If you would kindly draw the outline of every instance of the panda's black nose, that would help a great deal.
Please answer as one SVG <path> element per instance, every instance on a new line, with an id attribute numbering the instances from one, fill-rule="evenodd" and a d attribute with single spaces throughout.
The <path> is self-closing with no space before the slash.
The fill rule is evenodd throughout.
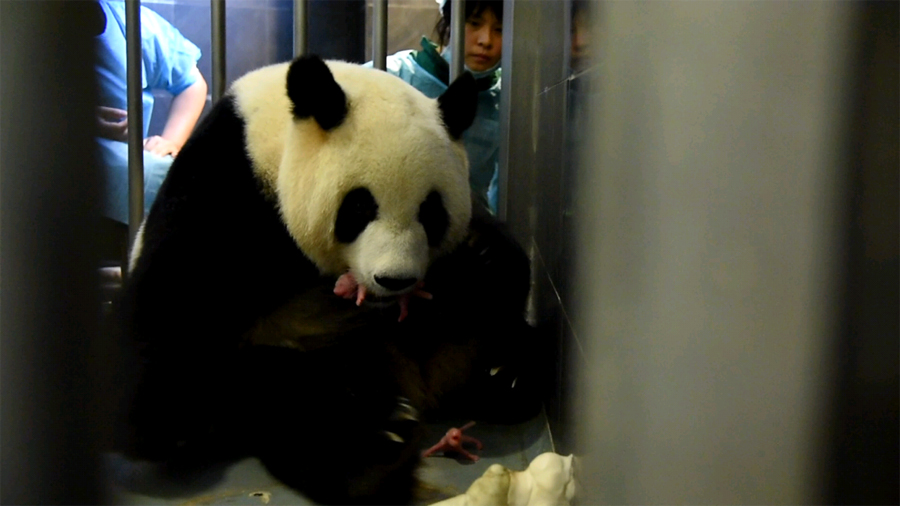
<path id="1" fill-rule="evenodd" d="M 376 283 L 390 290 L 395 291 L 402 290 L 411 286 L 417 282 L 417 278 L 399 278 L 389 277 L 375 276 Z"/>

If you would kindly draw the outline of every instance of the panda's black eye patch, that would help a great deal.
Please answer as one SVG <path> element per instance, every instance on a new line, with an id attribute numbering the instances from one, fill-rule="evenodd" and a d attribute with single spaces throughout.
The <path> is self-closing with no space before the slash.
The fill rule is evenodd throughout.
<path id="1" fill-rule="evenodd" d="M 338 242 L 345 243 L 351 243 L 363 232 L 369 223 L 376 219 L 378 212 L 378 206 L 373 196 L 367 188 L 356 188 L 347 193 L 338 211 L 335 226 L 335 236 Z"/>
<path id="2" fill-rule="evenodd" d="M 449 216 L 443 204 L 441 195 L 436 191 L 431 191 L 420 206 L 418 217 L 419 222 L 423 225 L 428 239 L 428 244 L 432 247 L 436 247 L 440 245 L 449 227 Z"/>

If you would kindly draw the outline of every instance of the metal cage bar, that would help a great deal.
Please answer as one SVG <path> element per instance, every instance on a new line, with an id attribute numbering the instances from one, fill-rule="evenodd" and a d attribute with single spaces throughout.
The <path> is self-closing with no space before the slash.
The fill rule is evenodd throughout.
<path id="1" fill-rule="evenodd" d="M 509 163 L 511 154 L 509 149 L 511 128 L 511 114 L 512 110 L 511 89 L 508 83 L 500 94 L 500 104 L 499 113 L 500 129 L 498 175 L 498 203 L 497 216 L 502 222 L 506 222 L 508 218 L 509 184 L 508 186 L 510 172 Z M 517 7 L 516 0 L 505 0 L 502 23 L 503 29 L 502 39 L 503 47 L 501 58 L 501 66 L 505 76 L 510 76 L 516 70 L 513 58 L 514 48 L 512 35 L 515 28 L 514 23 L 515 19 L 514 12 Z"/>
<path id="2" fill-rule="evenodd" d="M 373 0 L 373 67 L 382 70 L 386 70 L 387 45 L 388 7 L 388 0 Z"/>
<path id="3" fill-rule="evenodd" d="M 464 72 L 464 44 L 465 34 L 464 30 L 465 24 L 465 0 L 452 0 L 451 7 L 451 26 L 450 43 L 452 50 L 450 66 L 450 82 L 452 82 Z"/>
<path id="4" fill-rule="evenodd" d="M 309 10 L 308 0 L 294 0 L 294 16 L 293 31 L 294 57 L 308 53 L 309 38 L 308 19 Z"/>
<path id="5" fill-rule="evenodd" d="M 224 95 L 226 80 L 226 62 L 225 57 L 226 47 L 226 9 L 225 0 L 211 0 L 211 29 L 212 73 L 212 100 L 214 104 Z"/>
<path id="6" fill-rule="evenodd" d="M 143 123 L 142 54 L 140 12 L 141 0 L 129 0 L 126 4 L 126 65 L 127 87 L 127 116 L 130 127 L 128 131 L 128 168 L 129 182 L 128 187 L 129 209 L 129 243 L 133 243 L 143 219 L 144 200 L 143 145 Z"/>

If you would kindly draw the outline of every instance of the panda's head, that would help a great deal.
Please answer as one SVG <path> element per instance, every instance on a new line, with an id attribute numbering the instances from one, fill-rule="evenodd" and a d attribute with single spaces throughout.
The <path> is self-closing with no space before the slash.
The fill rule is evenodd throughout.
<path id="1" fill-rule="evenodd" d="M 287 67 L 286 87 L 290 119 L 274 153 L 269 153 L 268 178 L 287 228 L 301 249 L 326 274 L 339 275 L 348 271 L 375 296 L 390 296 L 410 291 L 422 279 L 433 260 L 457 246 L 465 237 L 471 213 L 467 157 L 459 137 L 474 119 L 477 96 L 474 80 L 468 74 L 455 82 L 438 100 L 430 99 L 399 78 L 385 72 L 342 62 L 325 62 L 315 57 L 300 57 Z M 261 128 L 272 132 L 273 124 Z"/>

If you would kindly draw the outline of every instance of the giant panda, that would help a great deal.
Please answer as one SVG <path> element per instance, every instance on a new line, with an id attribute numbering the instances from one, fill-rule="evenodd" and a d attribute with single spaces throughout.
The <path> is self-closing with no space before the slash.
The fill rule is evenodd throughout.
<path id="1" fill-rule="evenodd" d="M 119 310 L 120 329 L 135 346 L 135 371 L 128 400 L 122 449 L 130 458 L 166 462 L 200 460 L 243 454 L 257 456 L 274 477 L 321 503 L 402 504 L 412 501 L 424 419 L 453 411 L 470 418 L 531 416 L 538 404 L 523 378 L 533 367 L 528 352 L 535 334 L 522 316 L 529 287 L 529 262 L 521 247 L 488 215 L 471 205 L 466 154 L 459 138 L 474 118 L 477 90 L 470 74 L 459 78 L 435 101 L 388 73 L 348 63 L 306 56 L 257 70 L 235 81 L 181 150 L 135 240 Z"/>

